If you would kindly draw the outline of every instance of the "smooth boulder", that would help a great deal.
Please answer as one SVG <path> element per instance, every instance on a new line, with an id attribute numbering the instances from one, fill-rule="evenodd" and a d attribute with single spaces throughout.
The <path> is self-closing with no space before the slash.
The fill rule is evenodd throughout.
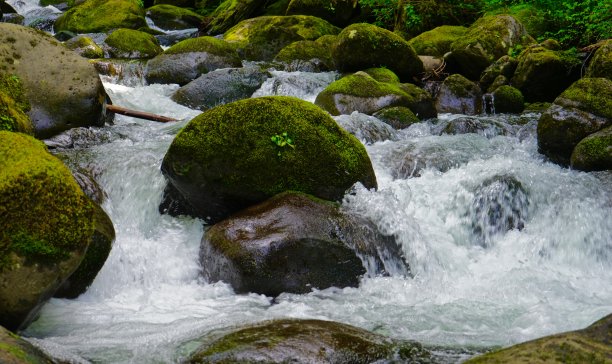
<path id="1" fill-rule="evenodd" d="M 417 343 L 395 340 L 352 326 L 336 322 L 315 320 L 281 319 L 239 328 L 201 347 L 188 359 L 187 363 L 307 363 L 315 364 L 342 363 L 363 364 L 389 362 L 416 363 L 430 363 L 430 354 Z"/>
<path id="2" fill-rule="evenodd" d="M 69 170 L 58 159 L 47 152 L 43 143 L 23 134 L 0 131 L 0 217 L 0 248 L 4 255 L 0 262 L 0 324 L 12 330 L 23 328 L 29 324 L 45 301 L 52 296 L 61 283 L 77 269 L 83 258 L 93 234 L 95 221 L 93 204 L 80 188 Z"/>
<path id="3" fill-rule="evenodd" d="M 342 199 L 347 189 L 358 181 L 368 188 L 377 188 L 376 180 L 370 160 L 362 144 L 339 127 L 329 115 L 311 103 L 290 97 L 277 96 L 246 99 L 207 110 L 189 122 L 176 137 L 170 146 L 162 164 L 162 171 L 170 182 L 161 209 L 174 213 L 186 213 L 211 221 L 218 221 L 246 207 L 263 201 L 283 191 L 294 190 L 311 194 L 321 198 L 334 201 Z"/>
<path id="4" fill-rule="evenodd" d="M 31 107 L 27 113 L 33 124 L 36 137 L 46 138 L 72 128 L 82 126 L 102 126 L 107 121 L 112 121 L 112 115 L 104 113 L 103 105 L 107 97 L 101 81 L 93 65 L 75 53 L 68 50 L 53 38 L 33 29 L 11 24 L 0 23 L 0 53 L 11 55 L 0 58 L 0 67 L 7 75 L 19 77 L 25 94 Z M 48 60 L 41 66 L 41 59 Z"/>
<path id="5" fill-rule="evenodd" d="M 469 115 L 476 115 L 481 113 L 482 109 L 482 93 L 478 85 L 459 74 L 453 74 L 445 79 L 439 89 L 436 99 L 436 108 L 439 113 L 451 113 Z"/>
<path id="6" fill-rule="evenodd" d="M 381 234 L 371 222 L 343 211 L 338 204 L 322 200 L 302 193 L 286 192 L 237 213 L 210 228 L 203 237 L 200 252 L 203 276 L 210 282 L 223 281 L 230 284 L 237 293 L 254 292 L 274 297 L 282 293 L 306 293 L 314 289 L 324 289 L 330 287 L 356 287 L 364 274 L 372 276 L 383 274 L 408 275 L 409 270 L 402 257 L 401 250 L 393 237 Z"/>
<path id="7" fill-rule="evenodd" d="M 564 165 L 568 165 L 574 148 L 584 138 L 612 124 L 612 81 L 605 78 L 584 78 L 576 82 L 555 99 L 554 103 L 540 117 L 537 128 L 538 142 L 538 150 L 555 162 Z"/>
<path id="8" fill-rule="evenodd" d="M 570 160 L 570 166 L 575 169 L 586 171 L 608 170 L 612 170 L 612 126 L 607 127 L 590 135 L 579 142 L 573 150 Z"/>
<path id="9" fill-rule="evenodd" d="M 346 72 L 354 72 L 374 67 L 385 67 L 394 72 L 404 82 L 410 82 L 418 75 L 423 72 L 423 64 L 411 46 L 400 36 L 385 29 L 366 23 L 357 23 L 343 29 L 338 36 L 336 43 L 332 51 L 332 56 L 339 71 Z"/>
<path id="10" fill-rule="evenodd" d="M 413 48 L 418 55 L 425 55 L 437 57 L 442 57 L 451 50 L 452 43 L 467 33 L 467 27 L 459 26 L 443 25 L 422 33 L 410 39 L 408 42 Z"/>
<path id="11" fill-rule="evenodd" d="M 494 90 L 491 94 L 493 98 L 493 104 L 495 113 L 513 113 L 517 114 L 522 112 L 524 109 L 524 98 L 521 92 L 517 89 L 511 86 L 506 85 L 502 85 Z"/>

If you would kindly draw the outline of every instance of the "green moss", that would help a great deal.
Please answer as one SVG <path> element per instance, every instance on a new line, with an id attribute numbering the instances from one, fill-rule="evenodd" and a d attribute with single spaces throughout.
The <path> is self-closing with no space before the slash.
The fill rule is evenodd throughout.
<path id="1" fill-rule="evenodd" d="M 30 110 L 30 105 L 28 100 L 25 95 L 21 80 L 16 76 L 10 76 L 0 73 L 0 130 L 20 132 L 32 135 L 33 131 L 32 123 L 26 112 Z"/>
<path id="2" fill-rule="evenodd" d="M 602 77 L 612 79 L 612 38 L 603 43 L 595 53 L 591 61 L 587 70 L 586 76 L 591 78 Z"/>
<path id="3" fill-rule="evenodd" d="M 469 97 L 473 95 L 473 91 L 476 85 L 471 81 L 459 74 L 454 74 L 444 79 L 444 85 L 449 88 L 453 95 L 460 97 Z"/>
<path id="4" fill-rule="evenodd" d="M 390 125 L 396 129 L 402 129 L 420 121 L 418 117 L 408 108 L 404 107 L 388 107 L 374 114 L 375 117 Z"/>
<path id="5" fill-rule="evenodd" d="M 204 37 L 193 38 L 184 40 L 176 44 L 165 51 L 164 54 L 176 54 L 192 52 L 206 52 L 219 55 L 232 55 L 238 58 L 235 46 L 221 39 L 206 36 Z"/>
<path id="6" fill-rule="evenodd" d="M 505 85 L 499 87 L 493 92 L 494 100 L 494 105 L 496 113 L 519 113 L 523 111 L 524 107 L 524 99 L 522 93 L 517 89 L 511 86 Z"/>
<path id="7" fill-rule="evenodd" d="M 574 149 L 571 156 L 571 163 L 572 168 L 586 171 L 601 170 L 612 170 L 612 125 L 606 128 L 585 138 L 578 143 Z"/>
<path id="8" fill-rule="evenodd" d="M 417 54 L 422 55 L 427 55 L 441 57 L 451 50 L 451 44 L 462 36 L 466 34 L 468 28 L 461 26 L 456 26 L 444 25 L 423 33 L 409 40 L 408 42 L 414 49 Z"/>
<path id="9" fill-rule="evenodd" d="M 111 47 L 109 51 L 112 57 L 121 58 L 151 58 L 163 52 L 156 38 L 152 35 L 139 31 L 128 29 L 118 29 L 113 32 L 106 38 L 105 43 Z"/>
<path id="10" fill-rule="evenodd" d="M 513 16 L 515 18 L 523 24 L 531 36 L 538 39 L 543 36 L 547 31 L 547 15 L 533 5 L 527 4 L 520 4 L 501 8 L 486 13 L 485 16 L 505 14 Z"/>
<path id="11" fill-rule="evenodd" d="M 57 19 L 54 26 L 56 31 L 66 30 L 78 33 L 85 33 L 106 32 L 114 29 L 123 28 L 136 29 L 146 26 L 146 22 L 144 18 L 144 11 L 140 6 L 137 0 L 88 0 L 70 9 Z"/>
<path id="12" fill-rule="evenodd" d="M 563 106 L 572 107 L 577 107 L 582 110 L 612 120 L 612 80 L 604 78 L 584 78 L 575 82 L 556 99 L 555 103 Z"/>
<path id="13" fill-rule="evenodd" d="M 153 21 L 158 28 L 174 30 L 177 29 L 193 28 L 199 26 L 204 17 L 199 14 L 187 9 L 176 6 L 163 4 L 164 5 L 156 5 L 147 9 L 147 14 Z"/>
<path id="14" fill-rule="evenodd" d="M 392 71 L 386 68 L 382 67 L 380 68 L 370 68 L 363 71 L 369 75 L 377 81 L 385 83 L 399 83 L 400 81 L 399 77 Z"/>
<path id="15" fill-rule="evenodd" d="M 0 342 L 0 351 L 6 352 L 10 354 L 13 358 L 10 359 L 18 359 L 23 361 L 27 360 L 27 355 L 25 351 L 21 348 L 15 345 L 13 345 L 6 343 Z"/>
<path id="16" fill-rule="evenodd" d="M 0 251 L 7 255 L 11 253 L 36 260 L 55 261 L 63 259 L 70 251 L 81 251 L 86 248 L 93 231 L 92 216 L 92 204 L 74 180 L 69 170 L 56 158 L 47 152 L 44 144 L 26 135 L 0 131 L 0 217 Z"/>
<path id="17" fill-rule="evenodd" d="M 290 44 L 279 51 L 274 60 L 281 62 L 290 63 L 297 60 L 308 61 L 315 59 L 321 60 L 323 64 L 327 66 L 328 69 L 331 69 L 333 64 L 333 60 L 331 56 L 331 52 L 330 48 L 319 42 L 315 41 L 298 41 Z"/>

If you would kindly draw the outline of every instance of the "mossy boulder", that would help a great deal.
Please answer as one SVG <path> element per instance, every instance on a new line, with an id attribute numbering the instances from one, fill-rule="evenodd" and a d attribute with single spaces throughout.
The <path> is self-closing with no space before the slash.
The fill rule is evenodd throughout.
<path id="1" fill-rule="evenodd" d="M 91 284 L 105 263 L 112 248 L 115 237 L 115 232 L 113 224 L 110 218 L 99 205 L 94 204 L 94 230 L 84 258 L 78 267 L 61 285 L 54 294 L 54 297 L 67 298 L 75 298 L 86 291 Z"/>
<path id="2" fill-rule="evenodd" d="M 288 5 L 286 12 L 287 15 L 308 15 L 317 17 L 325 20 L 336 26 L 343 27 L 349 24 L 355 17 L 359 15 L 359 8 L 358 1 L 352 0 L 291 0 Z"/>
<path id="3" fill-rule="evenodd" d="M 237 67 L 241 66 L 241 60 L 236 51 L 235 47 L 223 40 L 211 37 L 200 37 L 196 38 L 183 40 L 149 61 L 146 66 L 145 75 L 147 82 L 152 83 L 176 83 L 180 85 L 185 85 L 205 73 L 221 68 Z"/>
<path id="4" fill-rule="evenodd" d="M 419 119 L 409 108 L 400 106 L 394 107 L 388 107 L 374 113 L 373 116 L 375 117 L 396 129 L 402 129 L 406 128 L 415 123 L 421 122 Z"/>
<path id="5" fill-rule="evenodd" d="M 64 43 L 67 47 L 83 57 L 91 59 L 104 58 L 104 50 L 99 46 L 90 38 L 84 35 L 79 35 L 68 40 Z"/>
<path id="6" fill-rule="evenodd" d="M 522 93 L 517 89 L 511 86 L 504 85 L 497 88 L 492 94 L 493 98 L 493 102 L 494 108 L 496 113 L 521 113 L 524 109 L 524 99 Z"/>
<path id="7" fill-rule="evenodd" d="M 485 69 L 495 61 L 501 57 L 508 54 L 509 50 L 514 47 L 524 47 L 534 43 L 533 37 L 531 38 L 522 24 L 513 17 L 508 15 L 498 15 L 494 16 L 487 16 L 479 19 L 473 25 L 469 27 L 467 33 L 451 44 L 451 54 L 447 56 L 447 61 L 453 66 L 457 68 L 461 74 L 472 80 L 478 80 Z"/>
<path id="8" fill-rule="evenodd" d="M 552 105 L 539 119 L 537 130 L 539 151 L 547 156 L 552 160 L 563 165 L 569 165 L 570 157 L 575 146 L 584 138 L 612 124 L 612 80 L 604 78 L 584 78 L 576 82 L 555 99 Z"/>
<path id="9" fill-rule="evenodd" d="M 201 76 L 195 80 L 182 87 L 172 95 L 172 100 L 180 104 L 195 109 L 206 110 L 222 104 L 228 103 L 251 97 L 256 90 L 260 88 L 264 81 L 271 76 L 268 72 L 257 67 L 245 67 L 241 68 L 227 68 L 215 70 Z"/>
<path id="10" fill-rule="evenodd" d="M 581 62 L 573 51 L 556 51 L 550 50 L 541 46 L 532 46 L 521 53 L 518 58 L 518 64 L 515 73 L 511 80 L 512 85 L 520 90 L 523 94 L 527 102 L 551 102 L 564 90 L 580 77 L 579 73 Z"/>
<path id="11" fill-rule="evenodd" d="M 26 134 L 33 135 L 34 131 L 32 123 L 27 113 L 30 109 L 30 105 L 28 99 L 26 98 L 20 78 L 16 76 L 11 76 L 4 74 L 0 70 L 0 130 L 17 132 L 21 132 Z"/>
<path id="12" fill-rule="evenodd" d="M 450 113 L 470 115 L 480 114 L 482 111 L 482 93 L 478 85 L 459 74 L 453 74 L 445 79 L 440 87 L 439 91 L 436 98 L 436 108 L 439 113 Z"/>
<path id="13" fill-rule="evenodd" d="M 49 357 L 39 349 L 17 335 L 9 331 L 2 327 L 0 327 L 0 363 L 7 364 L 53 364 L 57 362 Z"/>
<path id="14" fill-rule="evenodd" d="M 609 363 L 612 356 L 612 315 L 608 315 L 585 329 L 553 335 L 519 344 L 474 358 L 465 362 L 467 364 L 485 363 L 490 364 L 513 363 L 528 363 L 532 364 L 557 363 Z"/>
<path id="15" fill-rule="evenodd" d="M 176 30 L 192 28 L 197 28 L 205 17 L 193 11 L 172 5 L 164 4 L 162 5 L 156 5 L 147 9 L 146 14 L 154 23 L 157 27 L 168 30 Z"/>
<path id="16" fill-rule="evenodd" d="M 467 33 L 467 28 L 462 26 L 444 25 L 425 32 L 424 32 L 408 41 L 409 43 L 418 55 L 427 55 L 431 56 L 442 57 L 451 50 L 451 44 Z"/>
<path id="17" fill-rule="evenodd" d="M 185 363 L 288 363 L 292 362 L 303 363 L 345 363 L 360 364 L 386 362 L 422 363 L 430 362 L 430 354 L 417 343 L 396 341 L 386 337 L 344 324 L 329 321 L 313 320 L 283 319 L 243 327 L 208 343 L 199 349 Z"/>
<path id="18" fill-rule="evenodd" d="M 512 16 L 524 25 L 529 35 L 537 39 L 543 36 L 550 30 L 549 27 L 550 22 L 543 10 L 541 10 L 532 4 L 517 4 L 519 5 L 505 6 L 501 7 L 492 11 L 486 12 L 486 16 L 503 14 Z"/>
<path id="19" fill-rule="evenodd" d="M 252 18 L 262 7 L 262 2 L 257 0 L 225 0 L 220 3 L 212 13 L 208 16 L 203 25 L 202 30 L 204 34 L 213 35 L 217 35 L 225 33 L 231 28 L 240 22 L 249 18 Z"/>
<path id="20" fill-rule="evenodd" d="M 10 329 L 24 328 L 31 321 L 44 302 L 51 297 L 60 284 L 77 269 L 92 238 L 95 220 L 93 203 L 87 198 L 73 178 L 71 172 L 58 159 L 47 152 L 43 143 L 23 134 L 0 131 L 0 217 L 0 323 Z"/>
<path id="21" fill-rule="evenodd" d="M 368 155 L 360 142 L 340 128 L 330 116 L 312 104 L 295 98 L 278 96 L 247 99 L 224 105 L 208 110 L 189 122 L 173 141 L 162 163 L 162 171 L 169 181 L 169 187 L 176 193 L 166 193 L 166 199 L 177 194 L 187 200 L 179 205 L 190 214 L 212 221 L 217 221 L 248 206 L 261 202 L 283 191 L 292 190 L 308 193 L 324 199 L 339 200 L 343 198 L 345 191 L 358 181 L 368 188 L 377 188 L 376 179 Z M 166 200 L 163 206 L 173 205 Z"/>
<path id="22" fill-rule="evenodd" d="M 612 126 L 609 126 L 597 132 L 592 134 L 580 141 L 573 150 L 570 161 L 571 168 L 585 171 L 608 170 L 612 170 Z"/>
<path id="23" fill-rule="evenodd" d="M 294 42 L 281 49 L 278 54 L 274 57 L 274 61 L 284 63 L 288 65 L 288 69 L 292 70 L 315 71 L 321 72 L 328 71 L 335 69 L 335 65 L 331 53 L 332 45 L 335 40 L 335 36 L 330 35 L 326 35 L 314 41 L 300 41 Z"/>
<path id="24" fill-rule="evenodd" d="M 371 222 L 343 212 L 338 204 L 322 200 L 302 193 L 286 192 L 235 214 L 210 228 L 203 237 L 200 252 L 204 277 L 209 282 L 223 281 L 230 284 L 237 293 L 252 292 L 274 297 L 284 293 L 306 293 L 314 289 L 324 289 L 330 287 L 357 287 L 363 275 L 395 274 L 408 275 L 409 270 L 401 255 L 401 250 L 392 236 L 383 236 Z"/>
<path id="25" fill-rule="evenodd" d="M 136 0 L 87 0 L 68 10 L 57 19 L 54 26 L 55 31 L 67 30 L 77 33 L 87 33 L 106 32 L 115 29 L 121 28 L 136 29 L 147 26 L 145 19 L 145 13 Z"/>
<path id="26" fill-rule="evenodd" d="M 104 113 L 103 106 L 107 96 L 94 66 L 74 52 L 70 51 L 53 38 L 33 29 L 11 24 L 0 23 L 0 54 L 6 54 L 0 60 L 0 70 L 9 77 L 16 76 L 20 79 L 25 95 L 30 105 L 30 109 L 27 113 L 31 120 L 37 137 L 45 138 L 74 127 L 85 126 L 100 126 L 113 117 Z M 40 62 L 41 58 L 47 60 L 43 68 Z"/>
<path id="27" fill-rule="evenodd" d="M 485 69 L 482 74 L 480 78 L 480 86 L 482 90 L 487 90 L 490 92 L 494 91 L 496 87 L 491 89 L 490 89 L 493 84 L 498 80 L 500 76 L 503 76 L 507 83 L 511 78 L 512 78 L 519 62 L 514 58 L 507 55 L 501 57 Z"/>
<path id="28" fill-rule="evenodd" d="M 586 77 L 604 77 L 612 80 L 612 39 L 608 39 L 601 45 L 595 53 L 587 69 Z"/>
<path id="29" fill-rule="evenodd" d="M 134 58 L 138 59 L 143 58 L 152 58 L 162 53 L 163 51 L 157 40 L 153 35 L 143 32 L 135 30 L 122 28 L 114 31 L 105 39 L 106 49 L 109 54 L 112 58 Z"/>
<path id="30" fill-rule="evenodd" d="M 268 61 L 273 59 L 281 49 L 290 44 L 297 41 L 310 40 L 315 40 L 325 35 L 334 35 L 339 33 L 339 29 L 324 20 L 311 16 L 296 15 L 292 16 L 263 16 L 242 21 L 227 31 L 224 36 L 225 41 L 235 43 L 242 57 L 248 60 L 261 61 Z"/>
<path id="31" fill-rule="evenodd" d="M 195 0 L 154 0 L 152 5 L 171 5 L 183 8 L 196 8 L 196 7 L 200 8 L 200 5 L 206 5 L 206 3 L 215 2 L 215 0 L 200 0 L 196 2 Z M 218 4 L 219 0 L 216 0 L 217 4 Z"/>
<path id="32" fill-rule="evenodd" d="M 338 70 L 345 72 L 353 72 L 375 67 L 385 67 L 396 73 L 403 82 L 410 82 L 419 74 L 423 72 L 423 64 L 411 46 L 400 36 L 387 30 L 371 24 L 359 23 L 345 27 L 339 35 L 335 46 L 332 50 L 332 55 Z"/>
<path id="33" fill-rule="evenodd" d="M 370 115 L 387 107 L 396 106 L 403 106 L 409 108 L 421 119 L 431 118 L 437 115 L 431 98 L 427 92 L 411 84 L 402 84 L 395 82 L 382 82 L 378 81 L 368 73 L 362 71 L 346 76 L 332 83 L 317 96 L 315 103 L 323 109 L 333 115 L 350 114 L 355 111 Z"/>

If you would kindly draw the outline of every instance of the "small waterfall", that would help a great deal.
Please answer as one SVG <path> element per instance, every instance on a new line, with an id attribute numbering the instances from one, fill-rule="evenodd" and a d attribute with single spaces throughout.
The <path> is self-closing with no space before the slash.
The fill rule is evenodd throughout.
<path id="1" fill-rule="evenodd" d="M 493 93 L 486 93 L 482 95 L 483 113 L 487 114 L 491 114 L 495 115 L 496 114 L 495 109 L 495 98 Z"/>

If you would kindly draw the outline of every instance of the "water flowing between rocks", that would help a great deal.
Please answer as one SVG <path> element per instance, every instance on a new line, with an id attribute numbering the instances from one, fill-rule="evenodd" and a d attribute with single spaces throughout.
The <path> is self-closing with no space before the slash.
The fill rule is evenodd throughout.
<path id="1" fill-rule="evenodd" d="M 302 295 L 284 294 L 275 300 L 258 294 L 236 295 L 226 283 L 208 283 L 199 278 L 198 250 L 204 227 L 200 220 L 159 215 L 158 208 L 165 182 L 160 170 L 161 161 L 174 136 L 189 119 L 201 113 L 173 103 L 169 97 L 178 87 L 172 85 L 126 86 L 140 83 L 125 79 L 122 86 L 108 79 L 105 84 L 114 104 L 183 119 L 179 124 L 162 124 L 119 116 L 114 125 L 99 129 L 70 131 L 74 148 L 57 151 L 69 165 L 90 169 L 108 195 L 103 206 L 115 224 L 117 239 L 107 262 L 88 291 L 75 300 L 51 299 L 36 322 L 22 334 L 59 357 L 102 363 L 177 363 L 199 344 L 198 337 L 213 336 L 231 326 L 281 317 L 328 319 L 350 324 L 399 339 L 409 339 L 455 351 L 447 361 L 460 360 L 462 351 L 512 344 L 549 334 L 581 328 L 612 312 L 612 176 L 611 172 L 587 173 L 572 171 L 545 161 L 537 152 L 535 129 L 538 115 L 466 117 L 442 114 L 438 120 L 416 124 L 402 131 L 393 130 L 375 118 L 357 114 L 337 118 L 339 123 L 363 140 L 373 162 L 379 184 L 378 192 L 357 187 L 342 201 L 345 208 L 367 216 L 385 232 L 397 236 L 415 277 L 364 277 L 359 288 L 327 289 Z M 275 72 L 255 95 L 288 94 L 312 101 L 323 86 L 332 81 L 335 74 L 319 74 Z M 475 133 L 446 135 L 449 125 L 471 127 Z"/>

